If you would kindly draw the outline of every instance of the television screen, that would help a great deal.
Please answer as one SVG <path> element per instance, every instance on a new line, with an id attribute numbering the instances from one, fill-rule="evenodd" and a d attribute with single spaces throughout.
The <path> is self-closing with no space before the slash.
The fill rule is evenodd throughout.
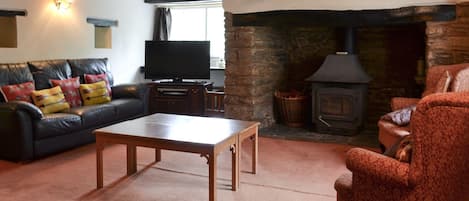
<path id="1" fill-rule="evenodd" d="M 173 81 L 182 81 L 182 79 L 210 79 L 210 41 L 146 41 L 145 46 L 145 79 L 173 79 Z"/>

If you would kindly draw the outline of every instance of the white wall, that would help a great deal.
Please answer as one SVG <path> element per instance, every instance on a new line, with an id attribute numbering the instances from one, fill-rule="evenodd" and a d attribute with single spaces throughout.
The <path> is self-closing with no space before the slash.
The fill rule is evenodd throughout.
<path id="1" fill-rule="evenodd" d="M 27 9 L 28 13 L 26 17 L 17 16 L 18 48 L 0 48 L 0 63 L 17 62 L 36 60 L 76 58 L 100 58 L 105 57 L 109 58 L 111 70 L 115 78 L 115 84 L 140 81 L 144 80 L 139 73 L 139 66 L 144 66 L 144 41 L 152 38 L 153 29 L 154 5 L 143 3 L 143 0 L 74 0 L 69 10 L 65 12 L 60 12 L 56 9 L 52 0 L 0 0 L 0 9 Z M 86 22 L 86 17 L 91 17 L 118 20 L 119 25 L 112 28 L 112 49 L 94 49 L 94 26 Z"/>
<path id="2" fill-rule="evenodd" d="M 223 0 L 223 6 L 226 12 L 236 13 L 234 14 L 257 12 L 279 10 L 356 10 L 379 9 L 388 9 L 411 6 L 435 5 L 444 4 L 454 4 L 469 1 L 469 0 Z"/>

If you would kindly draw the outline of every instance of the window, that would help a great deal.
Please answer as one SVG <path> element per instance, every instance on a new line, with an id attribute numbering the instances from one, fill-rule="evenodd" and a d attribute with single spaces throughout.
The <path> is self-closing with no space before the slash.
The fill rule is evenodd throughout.
<path id="1" fill-rule="evenodd" d="M 211 45 L 210 50 L 211 61 L 210 62 L 212 69 L 225 69 L 225 64 L 224 55 L 225 51 L 224 20 L 224 11 L 220 4 L 216 6 L 202 7 L 171 7 L 172 25 L 169 40 L 209 40 Z"/>

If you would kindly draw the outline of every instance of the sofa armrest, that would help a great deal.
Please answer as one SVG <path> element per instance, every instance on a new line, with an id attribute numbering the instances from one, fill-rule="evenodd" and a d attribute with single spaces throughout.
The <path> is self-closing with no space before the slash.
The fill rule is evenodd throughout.
<path id="1" fill-rule="evenodd" d="M 120 98 L 133 98 L 142 99 L 142 100 L 147 98 L 148 90 L 148 88 L 146 84 L 124 84 L 120 85 L 117 85 L 112 87 L 112 94 L 113 98 L 119 99 Z"/>
<path id="2" fill-rule="evenodd" d="M 353 172 L 353 174 L 361 174 L 366 176 L 373 180 L 378 180 L 384 183 L 389 184 L 396 184 L 402 186 L 409 186 L 409 164 L 407 163 L 400 162 L 387 156 L 367 150 L 360 148 L 353 148 L 347 152 L 347 157 L 346 164 L 347 168 Z"/>
<path id="3" fill-rule="evenodd" d="M 117 85 L 112 87 L 112 92 L 113 98 L 117 99 L 122 98 L 134 98 L 139 99 L 143 102 L 144 108 L 144 115 L 149 114 L 149 92 L 150 88 L 147 84 L 143 83 L 138 83 L 140 84 L 127 84 Z"/>
<path id="4" fill-rule="evenodd" d="M 413 98 L 399 97 L 395 97 L 391 99 L 391 110 L 394 111 L 407 107 L 412 105 L 416 105 L 420 100 L 419 98 Z"/>
<path id="5" fill-rule="evenodd" d="M 34 148 L 33 123 L 44 116 L 38 108 L 31 104 L 26 102 L 9 102 L 7 103 L 0 103 L 0 132 L 0 158 L 15 161 L 25 161 L 33 159 L 34 155 L 33 146 Z"/>
<path id="6" fill-rule="evenodd" d="M 41 110 L 36 106 L 30 103 L 23 101 L 11 101 L 9 102 L 0 104 L 0 111 L 7 112 L 11 112 L 13 113 L 17 111 L 24 111 L 28 113 L 31 117 L 33 119 L 37 119 L 35 120 L 42 119 L 44 115 L 43 114 Z"/>

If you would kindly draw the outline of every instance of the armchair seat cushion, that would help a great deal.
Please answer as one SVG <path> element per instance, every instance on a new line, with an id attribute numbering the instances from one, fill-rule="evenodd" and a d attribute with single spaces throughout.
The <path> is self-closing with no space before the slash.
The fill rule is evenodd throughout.
<path id="1" fill-rule="evenodd" d="M 410 125 L 404 126 L 398 126 L 398 125 L 388 121 L 384 120 L 379 120 L 378 123 L 379 130 L 379 134 L 378 138 L 380 143 L 387 149 L 394 145 L 397 142 L 403 137 L 410 134 Z"/>
<path id="2" fill-rule="evenodd" d="M 115 120 L 117 115 L 116 111 L 115 106 L 112 105 L 108 103 L 109 104 L 104 104 L 85 106 L 73 108 L 70 109 L 67 113 L 73 114 L 77 115 L 81 117 L 83 127 L 88 128 L 109 123 Z"/>
<path id="3" fill-rule="evenodd" d="M 137 99 L 132 99 L 128 98 L 130 99 L 116 99 L 107 104 L 109 104 L 114 106 L 116 110 L 117 116 L 119 119 L 131 117 L 136 116 L 143 113 L 143 104 L 144 104 L 141 100 Z"/>
<path id="4" fill-rule="evenodd" d="M 34 121 L 35 136 L 34 136 L 36 140 L 38 140 L 56 136 L 68 134 L 81 129 L 82 122 L 80 116 L 72 114 L 62 113 L 56 113 L 50 114 L 45 115 L 42 119 Z"/>

